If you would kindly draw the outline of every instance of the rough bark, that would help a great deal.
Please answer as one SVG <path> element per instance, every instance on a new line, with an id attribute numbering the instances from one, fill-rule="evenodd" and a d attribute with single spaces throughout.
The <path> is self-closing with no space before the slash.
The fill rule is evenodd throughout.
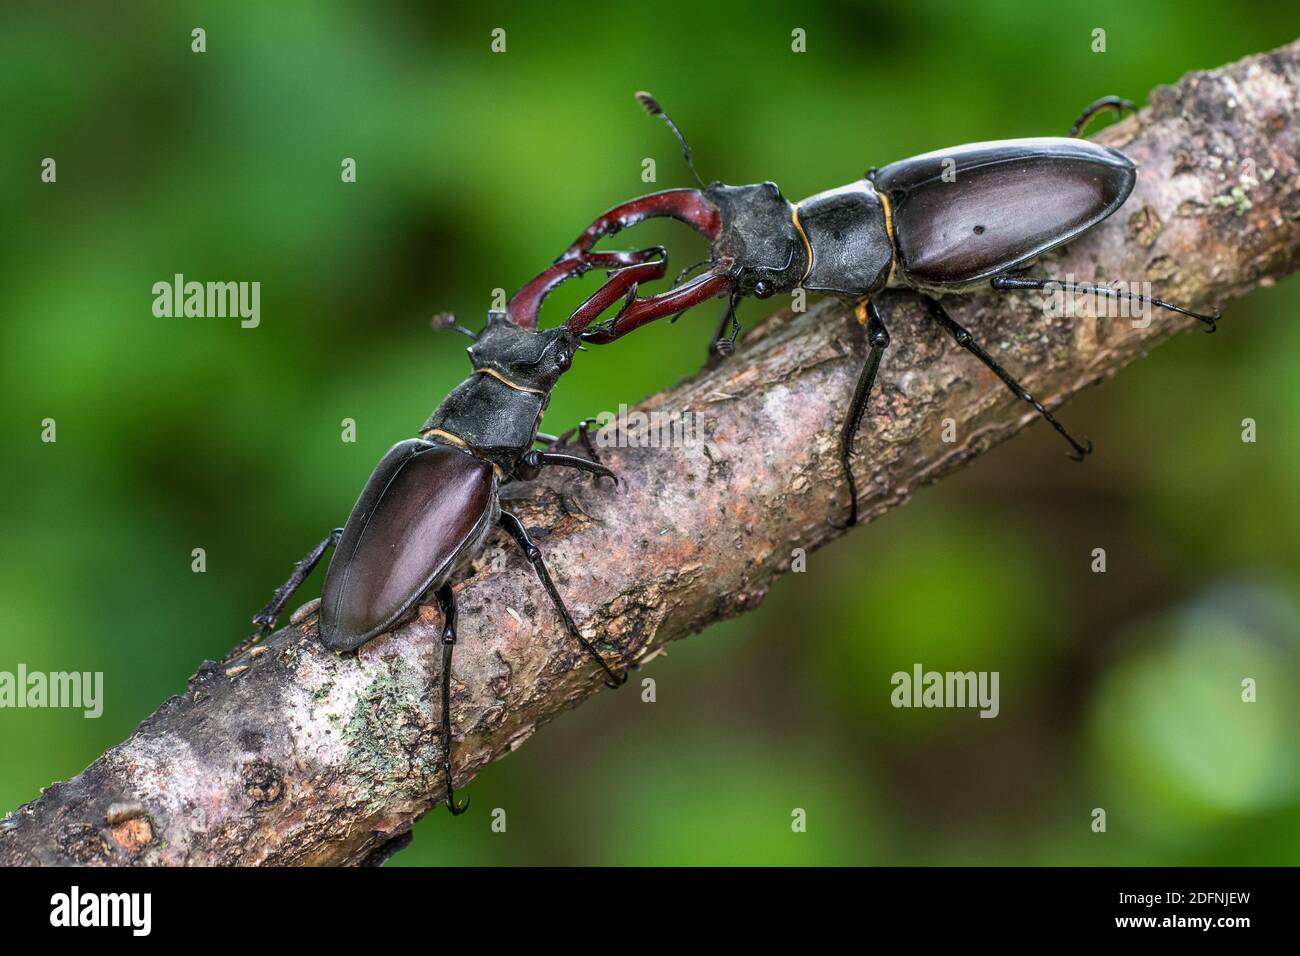
<path id="1" fill-rule="evenodd" d="M 437 731 L 440 615 L 434 604 L 353 655 L 337 656 L 320 647 L 312 605 L 254 650 L 199 668 L 186 693 L 169 699 L 126 740 L 72 780 L 54 785 L 0 822 L 0 864 L 355 864 L 380 859 L 443 794 Z M 814 550 L 839 533 L 826 520 L 844 515 L 845 491 L 837 460 L 837 435 L 866 345 L 845 304 L 825 300 L 801 315 L 779 312 L 747 336 L 734 359 L 650 398 L 641 410 L 692 411 L 702 419 L 707 440 L 695 447 L 607 449 L 602 456 L 624 479 L 620 489 L 561 474 L 518 488 L 512 505 L 534 530 L 582 631 L 619 665 L 648 662 L 665 644 L 756 606 L 799 548 Z M 1196 307 L 1223 304 L 1296 268 L 1300 235 L 1300 42 L 1156 90 L 1142 113 L 1109 127 L 1097 139 L 1125 150 L 1141 167 L 1136 192 L 1112 219 L 1036 268 L 1088 280 L 1150 280 L 1161 297 Z M 457 786 L 463 787 L 490 762 L 519 746 L 540 726 L 602 688 L 598 671 L 566 635 L 527 564 L 508 540 L 497 534 L 458 588 L 461 631 L 452 680 Z M 893 337 L 858 443 L 857 474 L 868 521 L 1035 420 L 1035 415 L 911 304 L 889 295 L 881 302 Z M 981 294 L 947 299 L 951 313 L 1050 406 L 1108 376 L 1159 341 L 1197 323 L 1158 312 L 1144 329 L 1125 319 L 1047 319 L 1039 296 Z M 942 441 L 943 419 L 955 422 L 956 442 Z M 1220 335 L 1233 333 L 1230 310 Z"/>

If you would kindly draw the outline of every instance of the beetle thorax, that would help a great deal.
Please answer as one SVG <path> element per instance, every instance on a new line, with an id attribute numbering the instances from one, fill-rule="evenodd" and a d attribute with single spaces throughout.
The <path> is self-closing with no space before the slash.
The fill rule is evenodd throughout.
<path id="1" fill-rule="evenodd" d="M 580 341 L 577 335 L 564 327 L 537 331 L 518 327 L 499 313 L 491 313 L 486 327 L 468 350 L 474 373 L 449 393 L 420 430 L 423 436 L 454 443 L 491 462 L 501 475 L 511 475 L 519 458 L 531 449 L 551 391 L 559 377 L 568 370 Z"/>

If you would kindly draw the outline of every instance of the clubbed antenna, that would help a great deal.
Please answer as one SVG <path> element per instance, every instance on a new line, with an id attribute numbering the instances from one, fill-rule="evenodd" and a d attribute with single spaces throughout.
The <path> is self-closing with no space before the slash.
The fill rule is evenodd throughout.
<path id="1" fill-rule="evenodd" d="M 639 103 L 650 115 L 660 117 L 670 129 L 681 145 L 683 156 L 693 176 L 701 187 L 706 186 L 693 164 L 691 150 L 681 131 L 652 94 L 645 91 L 637 91 L 635 96 Z"/>
<path id="2" fill-rule="evenodd" d="M 473 339 L 477 339 L 477 334 L 459 323 L 455 314 L 448 312 L 434 314 L 431 320 L 431 325 L 434 330 L 452 330 L 465 335 Z"/>

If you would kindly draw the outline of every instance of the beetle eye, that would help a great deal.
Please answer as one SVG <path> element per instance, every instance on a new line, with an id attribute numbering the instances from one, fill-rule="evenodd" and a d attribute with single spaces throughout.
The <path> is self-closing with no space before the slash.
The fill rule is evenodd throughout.
<path id="1" fill-rule="evenodd" d="M 754 292 L 755 296 L 760 299 L 769 297 L 774 293 L 771 284 L 766 280 L 759 280 L 755 285 Z"/>

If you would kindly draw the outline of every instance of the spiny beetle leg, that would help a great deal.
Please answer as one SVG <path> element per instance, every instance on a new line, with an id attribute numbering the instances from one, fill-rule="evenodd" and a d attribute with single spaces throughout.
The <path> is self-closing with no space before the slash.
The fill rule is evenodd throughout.
<path id="1" fill-rule="evenodd" d="M 312 572 L 328 549 L 337 543 L 343 532 L 343 528 L 335 528 L 300 561 L 296 563 L 290 577 L 274 592 L 272 600 L 254 616 L 252 622 L 257 628 L 256 634 L 241 645 L 241 649 L 251 643 L 254 639 L 263 637 L 272 630 L 278 617 L 294 594 Z"/>
<path id="2" fill-rule="evenodd" d="M 1085 437 L 1083 444 L 1075 440 L 1051 413 L 990 356 L 972 337 L 966 329 L 954 321 L 939 302 L 931 297 L 922 295 L 923 300 L 931 316 L 952 335 L 957 344 L 977 358 L 999 378 L 1013 394 L 1033 407 L 1073 448 L 1073 453 L 1068 456 L 1075 461 L 1080 461 L 1093 450 L 1092 442 Z"/>
<path id="3" fill-rule="evenodd" d="M 1079 137 L 1091 119 L 1103 111 L 1109 109 L 1114 109 L 1118 116 L 1122 116 L 1125 110 L 1135 112 L 1137 108 L 1135 102 L 1112 95 L 1100 98 L 1087 106 L 1082 112 L 1069 131 L 1069 137 Z"/>
<path id="4" fill-rule="evenodd" d="M 596 419 L 584 419 L 576 427 L 580 443 L 593 461 L 599 462 L 600 459 L 595 447 L 591 440 L 589 432 L 589 426 L 597 421 Z"/>
<path id="5" fill-rule="evenodd" d="M 600 458 L 590 438 L 590 426 L 598 423 L 598 418 L 590 417 L 582 420 L 576 425 L 558 436 L 537 434 L 537 440 L 542 441 L 546 446 L 544 450 L 549 451 L 557 447 L 563 447 L 576 433 L 579 442 L 592 460 L 599 462 Z"/>
<path id="6" fill-rule="evenodd" d="M 434 593 L 444 617 L 444 626 L 442 636 L 442 662 L 441 685 L 442 707 L 441 717 L 442 753 L 447 807 L 453 816 L 459 815 L 469 808 L 469 798 L 458 804 L 454 797 L 451 758 L 452 752 L 450 678 L 453 652 L 456 641 L 457 614 L 454 594 L 449 584 L 443 584 Z"/>
<path id="7" fill-rule="evenodd" d="M 562 620 L 568 633 L 576 640 L 601 667 L 606 676 L 606 687 L 617 688 L 626 682 L 627 674 L 616 675 L 593 645 L 582 637 L 550 576 L 540 551 L 531 539 L 519 518 L 510 512 L 502 510 L 499 523 L 517 543 L 534 569 Z"/>
<path id="8" fill-rule="evenodd" d="M 669 288 L 674 288 L 679 285 L 689 276 L 705 266 L 711 265 L 712 259 L 705 259 L 687 266 L 680 270 L 672 282 Z M 676 317 L 671 321 L 675 321 Z"/>
<path id="9" fill-rule="evenodd" d="M 857 308 L 866 312 L 869 351 L 860 374 L 841 435 L 840 459 L 845 479 L 850 491 L 850 511 L 847 521 L 841 525 L 831 521 L 832 525 L 842 530 L 855 525 L 858 519 L 858 498 L 857 489 L 851 466 L 854 442 L 867 406 L 875 378 L 884 352 L 891 340 L 875 303 L 866 299 Z"/>
<path id="10" fill-rule="evenodd" d="M 1057 287 L 1063 292 L 1079 292 L 1102 295 L 1112 298 L 1125 297 L 1150 304 L 1169 311 L 1195 318 L 1208 326 L 1207 333 L 1213 333 L 1221 316 L 1221 310 L 1217 309 L 1208 314 L 1199 313 L 1160 299 L 1140 294 L 1089 283 L 1080 283 L 1049 278 L 1045 279 L 1034 279 L 1008 275 L 1000 275 L 992 278 L 991 283 L 992 288 L 999 291 L 1032 290 L 1042 290 L 1051 285 Z"/>
<path id="11" fill-rule="evenodd" d="M 515 469 L 515 477 L 520 480 L 529 481 L 536 479 L 544 467 L 550 466 L 571 467 L 599 477 L 609 477 L 617 487 L 619 481 L 613 472 L 601 464 L 582 457 L 565 454 L 530 450 L 521 457 Z"/>
<path id="12" fill-rule="evenodd" d="M 682 269 L 674 279 L 670 286 L 670 290 L 674 289 L 678 286 L 690 275 L 701 268 L 712 264 L 712 259 L 706 259 L 693 264 Z M 670 324 L 675 323 L 688 310 L 682 310 L 672 315 L 669 320 Z M 716 333 L 714 339 L 718 337 Z"/>
<path id="13" fill-rule="evenodd" d="M 570 467 L 592 474 L 598 478 L 603 477 L 610 478 L 617 486 L 619 482 L 617 476 L 610 469 L 599 463 L 581 457 L 558 453 L 543 452 L 539 453 L 529 453 L 537 454 L 541 467 L 553 466 Z"/>
<path id="14" fill-rule="evenodd" d="M 736 340 L 741 328 L 736 314 L 739 294 L 733 291 L 729 297 L 727 305 L 720 316 L 718 325 L 710 341 L 708 358 L 706 362 L 706 367 L 714 366 L 721 360 L 734 354 Z M 730 325 L 729 334 L 724 339 L 724 333 Z"/>

